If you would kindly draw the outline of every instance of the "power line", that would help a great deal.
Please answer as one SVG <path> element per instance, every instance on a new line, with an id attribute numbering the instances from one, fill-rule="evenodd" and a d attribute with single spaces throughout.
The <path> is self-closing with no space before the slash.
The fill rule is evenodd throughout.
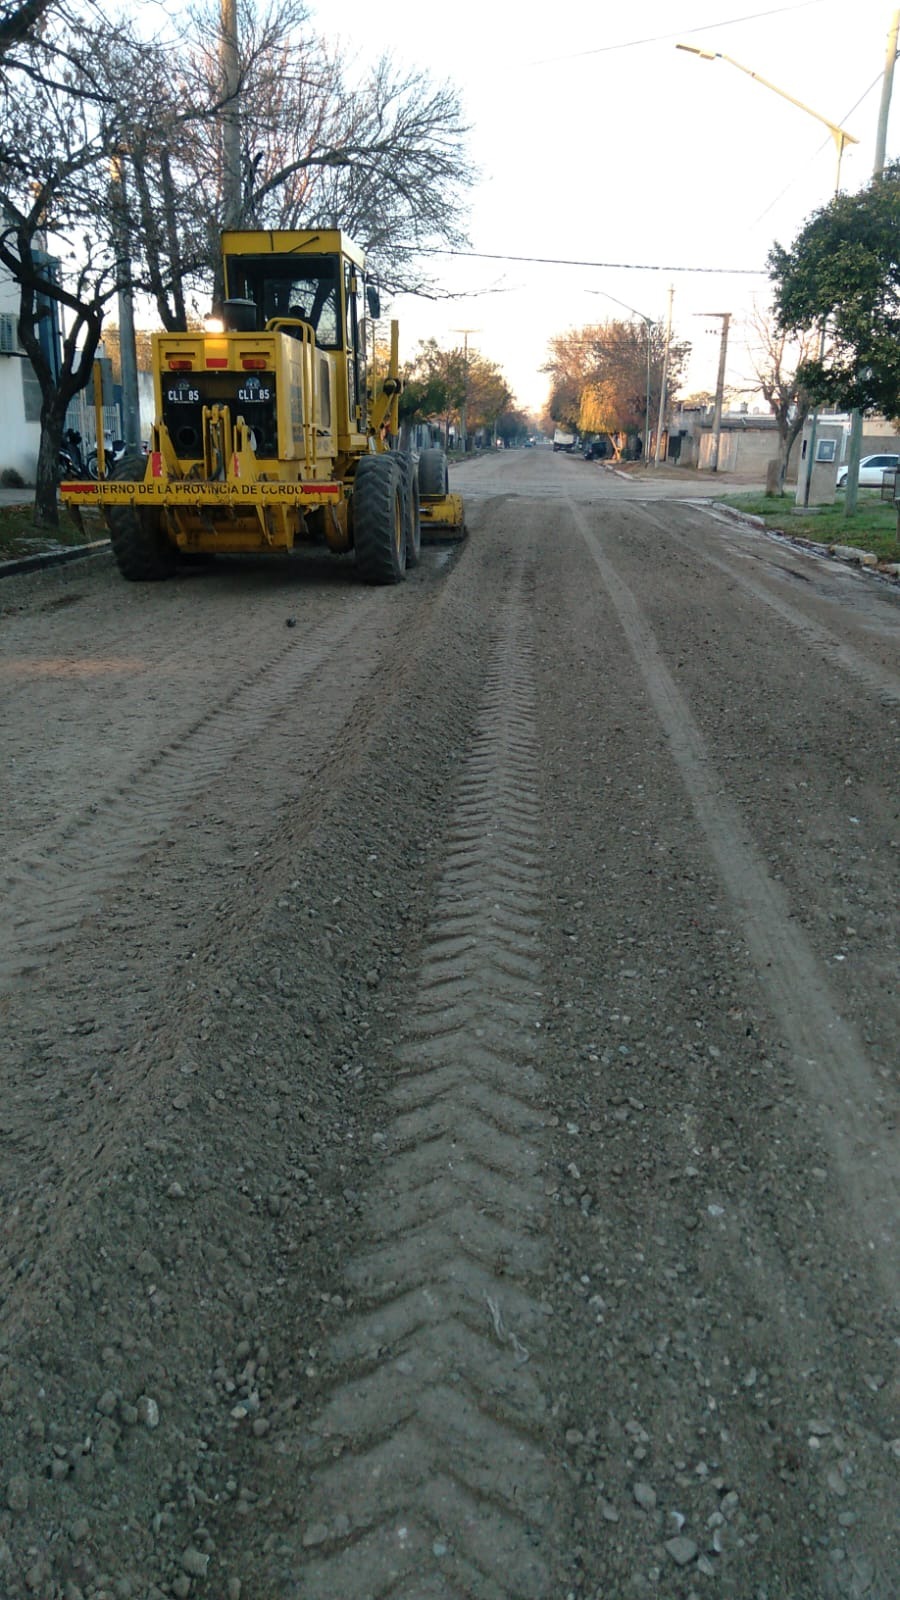
<path id="1" fill-rule="evenodd" d="M 768 275 L 766 269 L 741 268 L 634 263 L 608 262 L 563 258 L 554 258 L 481 252 L 457 249 L 425 248 L 408 246 L 400 248 L 406 253 L 424 256 L 443 256 L 533 264 L 580 267 L 589 269 L 654 271 L 719 275 L 747 275 L 763 277 Z"/>
<path id="2" fill-rule="evenodd" d="M 541 59 L 529 64 L 533 66 L 539 66 L 580 59 L 596 55 L 663 42 L 688 34 L 707 32 L 714 28 L 721 28 L 796 11 L 825 3 L 825 0 L 800 0 L 798 3 L 727 19 L 715 19 L 709 23 L 688 28 L 682 28 L 676 32 L 619 42 L 567 55 Z"/>

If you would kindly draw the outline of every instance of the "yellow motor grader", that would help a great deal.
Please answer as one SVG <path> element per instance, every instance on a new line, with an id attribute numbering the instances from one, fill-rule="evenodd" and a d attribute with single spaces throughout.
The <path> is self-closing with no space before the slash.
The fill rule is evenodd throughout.
<path id="1" fill-rule="evenodd" d="M 100 446 L 99 482 L 63 482 L 61 496 L 70 508 L 96 503 L 103 509 L 119 571 L 129 581 L 159 580 L 173 575 L 180 555 L 288 552 L 300 541 L 322 541 L 335 552 L 353 551 L 361 579 L 376 584 L 396 583 L 419 558 L 423 529 L 461 538 L 465 531 L 462 500 L 449 492 L 446 454 L 436 447 L 417 454 L 396 450 L 400 381 L 397 324 L 392 322 L 388 372 L 374 383 L 367 372 L 367 329 L 380 310 L 377 291 L 365 282 L 365 255 L 338 230 L 225 232 L 222 238 L 225 292 L 221 331 L 153 335 L 155 417 L 148 455 L 125 457 L 107 478 Z"/>

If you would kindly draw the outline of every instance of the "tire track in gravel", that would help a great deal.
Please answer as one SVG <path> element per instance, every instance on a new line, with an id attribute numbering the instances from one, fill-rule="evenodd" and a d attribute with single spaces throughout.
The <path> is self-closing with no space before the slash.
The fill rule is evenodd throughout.
<path id="1" fill-rule="evenodd" d="M 373 598 L 361 617 L 359 605 L 352 605 L 262 667 L 208 711 L 191 728 L 137 766 L 127 781 L 120 781 L 101 798 L 77 809 L 5 857 L 0 870 L 0 901 L 4 907 L 0 931 L 0 986 L 41 964 L 50 950 L 70 940 L 87 917 L 96 911 L 104 892 L 123 878 L 129 867 L 200 797 L 212 791 L 218 777 L 240 758 L 244 772 L 239 801 L 248 822 L 268 813 L 274 801 L 267 784 L 266 739 L 282 741 L 302 713 L 302 757 L 307 768 L 324 758 L 346 716 L 356 688 L 367 680 L 384 621 Z M 230 808 L 235 786 L 229 786 Z"/>
<path id="2" fill-rule="evenodd" d="M 409 1021 L 396 1054 L 397 1080 L 390 1094 L 384 1180 L 369 1216 L 368 1243 L 350 1261 L 345 1275 L 354 1310 L 329 1350 L 340 1374 L 306 1444 L 312 1481 L 302 1538 L 309 1554 L 288 1593 L 304 1600 L 367 1600 L 373 1596 L 536 1600 L 550 1594 L 555 1488 L 544 1439 L 545 1403 L 541 1371 L 545 1314 L 531 1284 L 545 1272 L 544 1201 L 540 1170 L 543 1090 L 538 1061 L 540 864 L 533 684 L 521 603 L 511 599 L 486 682 L 474 743 L 464 763 L 444 868 Z"/>
<path id="3" fill-rule="evenodd" d="M 897 674 L 883 668 L 804 613 L 801 609 L 773 593 L 771 589 L 745 571 L 736 563 L 705 549 L 700 556 L 687 531 L 664 521 L 643 505 L 634 508 L 642 518 L 658 531 L 676 539 L 680 545 L 736 582 L 742 589 L 771 610 L 796 633 L 819 650 L 831 664 L 839 667 L 868 693 L 874 694 L 883 706 L 900 706 L 900 679 Z M 706 508 L 702 508 L 712 520 L 725 521 Z"/>
<path id="4" fill-rule="evenodd" d="M 878 1127 L 872 1109 L 879 1104 L 880 1087 L 854 1029 L 841 1016 L 802 926 L 791 916 L 783 890 L 766 871 L 741 814 L 729 800 L 706 743 L 663 658 L 659 644 L 632 591 L 617 572 L 581 507 L 570 501 L 569 511 L 597 566 L 724 885 L 738 913 L 757 974 L 791 1049 L 793 1064 L 813 1105 L 820 1108 L 824 1133 L 842 1171 L 873 1266 L 889 1295 L 897 1295 L 899 1277 L 895 1245 L 899 1192 L 896 1152 L 888 1133 Z"/>

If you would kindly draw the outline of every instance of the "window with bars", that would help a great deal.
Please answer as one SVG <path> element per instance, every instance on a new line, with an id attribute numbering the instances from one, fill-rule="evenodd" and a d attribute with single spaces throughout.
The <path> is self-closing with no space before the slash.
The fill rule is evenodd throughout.
<path id="1" fill-rule="evenodd" d="M 0 313 L 0 354 L 16 354 L 19 349 L 17 329 L 17 316 L 12 313 Z"/>

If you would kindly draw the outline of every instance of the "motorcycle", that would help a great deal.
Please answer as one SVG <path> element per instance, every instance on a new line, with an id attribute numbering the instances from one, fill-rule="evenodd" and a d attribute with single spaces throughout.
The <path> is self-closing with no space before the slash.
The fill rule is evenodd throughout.
<path id="1" fill-rule="evenodd" d="M 111 476 L 117 464 L 123 460 L 127 452 L 127 446 L 125 441 L 121 439 L 114 439 L 109 436 L 105 436 L 104 443 L 104 476 Z M 98 452 L 95 447 L 88 455 L 86 464 L 88 475 L 95 480 L 100 477 L 98 458 Z"/>
<path id="2" fill-rule="evenodd" d="M 88 465 L 82 451 L 82 436 L 76 429 L 70 428 L 64 431 L 58 457 L 59 476 L 61 480 L 72 479 L 82 479 L 89 476 Z"/>

